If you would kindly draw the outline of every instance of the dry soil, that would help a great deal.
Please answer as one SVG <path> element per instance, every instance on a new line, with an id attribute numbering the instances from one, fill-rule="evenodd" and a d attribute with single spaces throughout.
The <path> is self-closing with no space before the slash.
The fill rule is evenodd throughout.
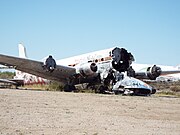
<path id="1" fill-rule="evenodd" d="M 165 134 L 180 135 L 180 98 L 162 97 L 157 97 L 156 95 L 148 97 L 129 96 L 107 95 L 84 93 L 76 93 L 54 92 L 46 91 L 24 90 L 0 89 L 0 134 L 11 135 L 24 135 L 28 134 L 39 135 L 109 135 L 132 134 L 142 135 L 147 134 Z"/>

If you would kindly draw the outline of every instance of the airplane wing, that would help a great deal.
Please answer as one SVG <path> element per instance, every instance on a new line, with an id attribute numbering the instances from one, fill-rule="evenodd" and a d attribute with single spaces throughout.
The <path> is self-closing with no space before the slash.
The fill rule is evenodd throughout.
<path id="1" fill-rule="evenodd" d="M 146 71 L 138 71 L 140 72 L 136 71 L 135 73 L 135 77 L 141 79 L 147 79 L 154 80 L 158 77 L 162 75 L 173 74 L 175 74 L 180 73 L 180 70 L 176 69 L 178 70 L 165 70 L 160 68 L 162 67 L 154 65 L 152 66 L 147 68 Z"/>
<path id="2" fill-rule="evenodd" d="M 32 74 L 37 76 L 51 80 L 53 80 L 61 82 L 66 83 L 69 77 L 70 77 L 77 73 L 76 72 L 75 68 L 71 67 L 70 67 L 59 65 L 58 64 L 53 72 L 47 72 L 47 71 L 43 69 L 43 62 L 27 59 L 21 58 L 10 56 L 0 54 L 0 64 L 7 66 L 13 66 L 15 69 Z"/>
<path id="3" fill-rule="evenodd" d="M 169 71 L 162 71 L 161 75 L 174 74 L 180 73 L 180 70 L 173 70 Z"/>
<path id="4" fill-rule="evenodd" d="M 13 81 L 11 81 L 7 79 L 0 79 L 0 82 L 5 83 L 10 83 L 16 85 L 17 83 Z"/>

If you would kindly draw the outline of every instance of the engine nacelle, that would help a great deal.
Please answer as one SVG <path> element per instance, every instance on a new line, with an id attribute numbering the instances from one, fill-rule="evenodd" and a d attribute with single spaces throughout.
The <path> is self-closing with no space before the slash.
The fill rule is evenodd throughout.
<path id="1" fill-rule="evenodd" d="M 96 72 L 97 70 L 98 69 L 96 64 L 94 63 L 83 63 L 85 64 L 78 65 L 77 69 L 76 67 L 76 72 L 84 76 L 93 76 L 98 74 Z"/>
<path id="2" fill-rule="evenodd" d="M 50 54 L 49 56 L 44 63 L 43 68 L 50 72 L 53 72 L 56 67 L 56 62 Z"/>
<path id="3" fill-rule="evenodd" d="M 160 77 L 161 72 L 162 72 L 161 68 L 155 65 L 151 66 L 153 67 L 149 67 L 148 66 L 147 71 L 146 73 L 148 78 L 152 80 L 155 80 L 159 75 Z"/>

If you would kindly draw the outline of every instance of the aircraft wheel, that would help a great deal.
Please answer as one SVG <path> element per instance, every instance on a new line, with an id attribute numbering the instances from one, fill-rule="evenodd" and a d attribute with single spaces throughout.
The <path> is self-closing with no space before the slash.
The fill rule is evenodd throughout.
<path id="1" fill-rule="evenodd" d="M 76 89 L 74 85 L 70 85 L 66 84 L 64 87 L 64 91 L 67 92 L 71 92 L 75 90 L 76 90 Z"/>
<path id="2" fill-rule="evenodd" d="M 100 92 L 98 93 L 105 94 L 105 91 L 109 89 L 107 88 L 109 87 L 101 85 L 98 90 Z"/>
<path id="3" fill-rule="evenodd" d="M 153 87 L 152 92 L 151 94 L 155 94 L 156 92 L 156 88 L 155 90 Z"/>
<path id="4" fill-rule="evenodd" d="M 119 93 L 116 89 L 114 92 L 115 95 L 118 95 Z"/>

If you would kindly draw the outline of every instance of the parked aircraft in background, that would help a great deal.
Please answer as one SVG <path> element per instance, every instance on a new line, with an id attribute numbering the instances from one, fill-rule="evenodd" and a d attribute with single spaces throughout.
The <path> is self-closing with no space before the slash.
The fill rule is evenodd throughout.
<path id="1" fill-rule="evenodd" d="M 15 73 L 14 79 L 17 80 L 22 80 L 23 84 L 27 85 L 36 84 L 48 84 L 49 82 L 50 81 L 41 77 L 36 76 L 28 73 L 29 72 L 25 72 L 18 70 L 16 70 Z M 19 54 L 19 58 L 28 59 L 26 49 L 22 44 L 19 44 L 18 46 Z"/>
<path id="2" fill-rule="evenodd" d="M 19 70 L 12 70 L 16 67 L 12 66 L 6 66 L 0 65 L 0 70 L 1 68 L 3 72 L 4 69 L 4 71 L 8 71 L 12 72 L 11 71 L 15 72 L 15 75 L 13 79 L 0 79 L 1 84 L 2 83 L 14 85 L 19 86 L 24 85 L 39 84 L 48 84 L 49 82 L 49 80 L 33 75 L 25 72 L 23 72 Z M 19 58 L 22 58 L 27 59 L 27 57 L 26 48 L 21 44 L 19 44 L 18 47 L 19 54 Z"/>
<path id="3" fill-rule="evenodd" d="M 60 82 L 64 85 L 64 90 L 69 92 L 75 90 L 75 85 L 78 84 L 88 83 L 88 86 L 93 86 L 97 84 L 101 84 L 99 90 L 102 94 L 107 90 L 113 91 L 116 93 L 130 93 L 133 95 L 145 95 L 154 94 L 156 90 L 149 85 L 138 79 L 149 79 L 154 80 L 161 75 L 169 73 L 180 73 L 180 70 L 162 70 L 160 66 L 154 65 L 149 65 L 137 64 L 133 63 L 134 59 L 133 55 L 123 48 L 116 47 L 85 54 L 64 59 L 56 61 L 56 67 L 51 60 L 47 63 L 39 61 L 31 60 L 26 58 L 26 51 L 23 45 L 20 43 L 19 48 L 20 56 L 21 58 L 10 56 L 0 54 L 0 63 L 7 66 L 11 66 L 20 71 L 17 71 L 17 75 L 22 75 L 22 79 L 30 80 L 29 76 L 36 78 L 37 82 L 42 82 L 45 80 L 52 80 Z"/>

